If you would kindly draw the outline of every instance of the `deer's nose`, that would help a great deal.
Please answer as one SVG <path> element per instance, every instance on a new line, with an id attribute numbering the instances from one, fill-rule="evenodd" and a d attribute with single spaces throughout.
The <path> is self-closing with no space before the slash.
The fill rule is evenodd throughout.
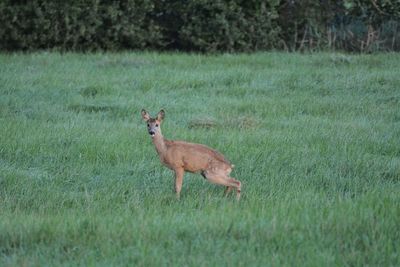
<path id="1" fill-rule="evenodd" d="M 155 133 L 155 132 L 151 130 L 152 131 L 149 131 L 150 136 L 151 135 L 154 135 Z"/>

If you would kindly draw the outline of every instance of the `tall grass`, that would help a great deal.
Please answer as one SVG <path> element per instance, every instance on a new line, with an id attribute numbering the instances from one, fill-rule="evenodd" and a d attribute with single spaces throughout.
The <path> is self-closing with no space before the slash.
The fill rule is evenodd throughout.
<path id="1" fill-rule="evenodd" d="M 273 53 L 210 56 L 181 54 L 127 53 L 109 54 L 72 54 L 37 53 L 33 54 L 0 54 L 0 266 L 26 265 L 30 266 L 79 265 L 104 266 L 117 265 L 158 266 L 174 265 L 207 266 L 398 266 L 400 262 L 400 77 L 400 56 L 396 54 L 363 55 L 317 54 L 308 55 Z M 140 116 L 143 107 L 155 114 L 161 107 L 167 111 L 162 133 L 169 139 L 180 139 L 209 145 L 224 153 L 236 166 L 232 175 L 243 182 L 242 199 L 238 204 L 233 197 L 223 198 L 223 188 L 208 183 L 199 175 L 186 174 L 180 202 L 175 199 L 173 191 L 173 173 L 161 165 Z"/>

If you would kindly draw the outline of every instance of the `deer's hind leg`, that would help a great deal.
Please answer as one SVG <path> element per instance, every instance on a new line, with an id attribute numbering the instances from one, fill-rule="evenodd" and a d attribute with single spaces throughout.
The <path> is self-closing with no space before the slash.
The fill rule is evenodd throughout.
<path id="1" fill-rule="evenodd" d="M 225 196 L 229 196 L 228 195 L 232 190 L 233 188 L 231 186 L 227 186 L 224 193 Z"/>
<path id="2" fill-rule="evenodd" d="M 230 189 L 228 188 L 236 188 L 237 192 L 237 200 L 241 199 L 240 198 L 241 185 L 240 181 L 230 177 L 225 173 L 227 172 L 219 171 L 205 171 L 204 174 L 208 181 L 212 183 L 227 186 L 226 193 L 229 193 Z"/>
<path id="3" fill-rule="evenodd" d="M 238 201 L 240 199 L 241 187 L 241 182 L 238 180 L 234 178 L 230 177 L 230 174 L 232 170 L 231 166 L 224 171 L 224 173 L 226 178 L 232 182 L 238 185 L 236 186 L 237 194 L 236 196 Z M 232 186 L 228 186 L 225 191 L 225 195 L 229 194 L 230 192 L 233 188 Z"/>
<path id="4" fill-rule="evenodd" d="M 241 182 L 238 180 L 237 180 L 234 178 L 228 176 L 228 181 L 229 179 L 232 183 L 236 184 L 236 196 L 237 200 L 239 200 L 241 195 Z"/>

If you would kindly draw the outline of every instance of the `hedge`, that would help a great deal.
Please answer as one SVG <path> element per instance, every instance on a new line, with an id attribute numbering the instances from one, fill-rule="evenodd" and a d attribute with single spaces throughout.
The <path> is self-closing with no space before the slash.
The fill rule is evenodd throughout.
<path id="1" fill-rule="evenodd" d="M 156 24 L 152 16 L 154 5 L 151 1 L 128 0 L 108 3 L 97 0 L 81 1 L 77 0 L 63 1 L 47 0 L 16 1 L 3 1 L 0 5 L 0 49 L 7 50 L 32 50 L 53 48 L 63 50 L 69 50 L 128 49 L 159 48 L 163 46 L 163 37 L 161 33 L 160 26 Z"/>
<path id="2" fill-rule="evenodd" d="M 0 50 L 12 51 L 19 50 L 29 51 L 44 49 L 83 51 L 132 49 L 197 51 L 206 52 L 225 51 L 229 52 L 283 49 L 290 51 L 332 49 L 368 52 L 382 50 L 400 51 L 400 1 L 380 0 L 343 0 L 339 1 L 329 0 L 304 0 L 300 1 L 286 0 L 169 0 L 152 1 L 148 0 L 126 0 L 116 1 L 94 0 L 72 0 L 68 1 L 54 0 L 0 0 Z"/>

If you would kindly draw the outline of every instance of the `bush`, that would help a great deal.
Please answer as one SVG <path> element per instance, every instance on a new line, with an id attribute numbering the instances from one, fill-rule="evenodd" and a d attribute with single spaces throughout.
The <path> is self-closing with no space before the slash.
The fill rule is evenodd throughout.
<path id="1" fill-rule="evenodd" d="M 104 0 L 73 0 L 69 1 L 51 0 L 1 0 L 0 5 L 0 50 L 26 50 L 49 49 L 78 51 L 136 49 L 197 51 L 207 52 L 224 51 L 252 51 L 279 48 L 291 51 L 304 50 L 338 49 L 350 51 L 370 52 L 384 50 L 400 51 L 400 1 L 350 0 L 343 1 L 325 0 L 316 1 L 310 0 L 299 1 L 287 0 L 189 0 L 184 1 L 174 0 L 163 1 L 135 0 L 108 1 Z"/>
<path id="2" fill-rule="evenodd" d="M 255 1 L 248 5 L 241 4 L 236 1 L 191 0 L 187 2 L 182 13 L 183 26 L 178 31 L 182 47 L 188 50 L 213 51 L 244 51 L 265 50 L 275 47 L 277 43 L 279 28 L 275 22 L 277 17 L 276 6 L 279 1 L 270 1 L 269 6 L 263 1 Z"/>
<path id="3" fill-rule="evenodd" d="M 278 9 L 279 17 L 279 24 L 282 30 L 281 37 L 283 48 L 290 51 L 303 50 L 338 49 L 350 51 L 369 52 L 385 50 L 400 51 L 400 2 L 387 0 L 380 1 L 372 0 L 349 0 L 345 1 L 323 0 L 318 1 L 308 0 L 300 1 L 282 0 Z"/>
<path id="4" fill-rule="evenodd" d="M 123 1 L 108 3 L 97 0 L 81 1 L 43 1 L 39 0 L 25 1 L 10 1 L 2 1 L 0 8 L 0 49 L 7 50 L 29 50 L 53 48 L 63 50 L 130 49 L 155 48 L 160 47 L 162 38 L 159 28 L 149 16 L 154 8 L 152 1 L 127 0 Z"/>

